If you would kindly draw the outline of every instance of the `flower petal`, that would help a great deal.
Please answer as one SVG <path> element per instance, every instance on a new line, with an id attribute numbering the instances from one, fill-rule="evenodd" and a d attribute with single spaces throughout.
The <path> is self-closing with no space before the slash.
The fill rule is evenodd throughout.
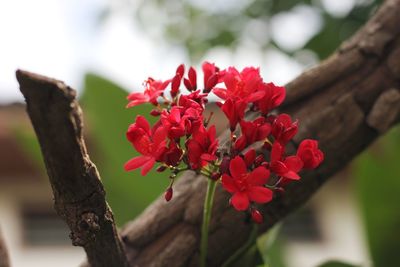
<path id="1" fill-rule="evenodd" d="M 238 189 L 235 183 L 233 178 L 230 176 L 226 174 L 223 174 L 221 179 L 223 188 L 227 191 L 231 193 L 234 193 L 238 191 Z"/>
<path id="2" fill-rule="evenodd" d="M 245 163 L 243 159 L 239 156 L 236 156 L 235 158 L 230 161 L 230 172 L 233 178 L 239 178 L 248 171 Z"/>
<path id="3" fill-rule="evenodd" d="M 155 159 L 153 158 L 149 158 L 151 159 L 147 161 L 143 166 L 141 170 L 141 175 L 144 176 L 147 174 L 154 165 L 155 163 Z"/>
<path id="4" fill-rule="evenodd" d="M 125 163 L 124 168 L 126 171 L 130 171 L 138 168 L 142 166 L 148 161 L 149 161 L 150 157 L 144 156 L 140 156 L 133 158 L 129 160 L 129 161 Z"/>
<path id="5" fill-rule="evenodd" d="M 248 180 L 249 184 L 255 185 L 259 185 L 258 186 L 266 184 L 267 181 L 270 175 L 270 171 L 264 167 L 262 166 L 255 168 L 250 174 L 249 173 Z"/>
<path id="6" fill-rule="evenodd" d="M 297 156 L 288 156 L 284 161 L 285 165 L 291 170 L 297 173 L 298 172 L 302 169 L 303 165 L 303 163 L 301 159 Z"/>
<path id="7" fill-rule="evenodd" d="M 272 144 L 271 157 L 271 162 L 273 162 L 281 160 L 284 150 L 283 146 L 278 142 L 274 142 L 273 146 Z"/>
<path id="8" fill-rule="evenodd" d="M 283 177 L 294 180 L 299 180 L 300 178 L 300 177 L 296 172 L 289 170 L 291 171 L 289 171 L 281 176 L 283 176 Z"/>
<path id="9" fill-rule="evenodd" d="M 251 201 L 262 204 L 271 201 L 273 196 L 273 192 L 269 189 L 261 186 L 254 186 L 248 189 L 248 195 Z"/>
<path id="10" fill-rule="evenodd" d="M 211 91 L 220 98 L 225 100 L 227 97 L 227 90 L 222 88 L 215 88 Z"/>
<path id="11" fill-rule="evenodd" d="M 231 202 L 234 208 L 239 211 L 243 211 L 248 209 L 249 205 L 249 199 L 246 193 L 242 192 L 236 192 L 233 196 Z"/>

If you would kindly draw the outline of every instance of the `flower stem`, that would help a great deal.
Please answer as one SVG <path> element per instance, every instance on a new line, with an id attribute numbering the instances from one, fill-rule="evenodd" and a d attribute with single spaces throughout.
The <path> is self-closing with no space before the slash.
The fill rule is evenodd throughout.
<path id="1" fill-rule="evenodd" d="M 210 221 L 213 202 L 214 195 L 217 182 L 211 179 L 208 179 L 207 191 L 206 194 L 204 204 L 203 215 L 203 219 L 201 233 L 200 254 L 200 267 L 206 267 L 207 252 L 208 246 L 208 241 L 209 223 Z"/>

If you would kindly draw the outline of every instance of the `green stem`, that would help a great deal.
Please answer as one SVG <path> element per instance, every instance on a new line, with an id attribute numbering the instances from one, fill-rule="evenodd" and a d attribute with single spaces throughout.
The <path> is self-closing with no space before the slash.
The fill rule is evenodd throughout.
<path id="1" fill-rule="evenodd" d="M 254 224 L 249 237 L 247 241 L 237 250 L 232 255 L 231 257 L 226 260 L 222 266 L 223 267 L 228 267 L 232 265 L 235 262 L 250 248 L 254 245 L 257 239 L 258 225 L 256 224 Z"/>
<path id="2" fill-rule="evenodd" d="M 207 252 L 208 246 L 208 241 L 209 223 L 210 221 L 213 202 L 214 195 L 217 182 L 211 179 L 208 179 L 207 191 L 206 194 L 204 204 L 203 215 L 203 219 L 201 233 L 200 254 L 200 266 L 202 267 L 206 267 Z"/>

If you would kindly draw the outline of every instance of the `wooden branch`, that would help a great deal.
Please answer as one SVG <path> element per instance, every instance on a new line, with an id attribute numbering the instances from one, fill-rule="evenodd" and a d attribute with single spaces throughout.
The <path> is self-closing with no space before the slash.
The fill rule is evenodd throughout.
<path id="1" fill-rule="evenodd" d="M 76 100 L 76 92 L 62 82 L 24 71 L 18 70 L 16 74 L 22 92 L 26 100 L 28 113 L 38 137 L 53 191 L 56 211 L 66 222 L 71 230 L 71 238 L 74 245 L 83 246 L 87 254 L 89 263 L 94 267 L 128 266 L 127 260 L 122 243 L 118 235 L 111 210 L 105 199 L 105 192 L 95 165 L 90 160 L 86 150 L 82 132 L 83 127 L 81 110 Z"/>
<path id="2" fill-rule="evenodd" d="M 266 231 L 288 214 L 306 202 L 327 179 L 347 165 L 353 158 L 364 150 L 378 136 L 399 121 L 400 51 L 400 0 L 388 0 L 361 30 L 346 42 L 329 58 L 316 67 L 306 72 L 287 85 L 288 95 L 282 111 L 289 113 L 300 120 L 300 131 L 292 145 L 296 146 L 302 138 L 317 138 L 326 156 L 325 162 L 318 170 L 302 174 L 302 181 L 289 185 L 285 194 L 276 196 L 272 202 L 262 207 L 266 222 L 260 227 L 260 234 Z M 122 231 L 123 239 L 127 245 L 128 256 L 136 266 L 166 267 L 197 266 L 203 201 L 205 190 L 205 180 L 189 172 L 181 176 L 174 189 L 174 199 L 166 204 L 163 198 L 159 198 L 135 220 L 127 224 Z M 246 218 L 245 214 L 236 212 L 228 204 L 229 195 L 218 187 L 212 217 L 207 267 L 219 266 L 248 239 L 251 229 L 251 225 Z"/>
<path id="3" fill-rule="evenodd" d="M 6 246 L 1 230 L 0 228 L 0 267 L 8 267 L 12 266 L 10 264 L 7 247 Z"/>

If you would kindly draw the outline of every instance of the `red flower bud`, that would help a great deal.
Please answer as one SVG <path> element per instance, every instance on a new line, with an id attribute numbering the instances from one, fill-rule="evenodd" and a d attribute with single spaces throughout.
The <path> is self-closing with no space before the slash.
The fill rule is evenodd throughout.
<path id="1" fill-rule="evenodd" d="M 215 181 L 219 179 L 221 177 L 221 173 L 217 172 L 214 172 L 213 174 L 212 172 L 211 179 Z"/>
<path id="2" fill-rule="evenodd" d="M 155 117 L 160 115 L 162 113 L 158 110 L 156 109 L 152 109 L 154 110 L 151 110 L 150 115 L 155 116 Z"/>
<path id="3" fill-rule="evenodd" d="M 161 165 L 155 170 L 158 172 L 162 172 L 166 170 L 168 168 L 166 166 L 162 165 Z"/>
<path id="4" fill-rule="evenodd" d="M 222 159 L 222 161 L 220 165 L 220 173 L 227 173 L 229 170 L 230 157 L 226 156 Z"/>
<path id="5" fill-rule="evenodd" d="M 261 213 L 256 209 L 251 209 L 251 215 L 252 219 L 255 223 L 259 224 L 263 223 L 263 217 Z"/>
<path id="6" fill-rule="evenodd" d="M 182 77 L 183 77 L 185 68 L 184 64 L 181 64 L 177 67 L 176 74 L 178 74 Z"/>
<path id="7" fill-rule="evenodd" d="M 261 165 L 264 160 L 265 160 L 263 155 L 258 155 L 255 159 L 255 165 L 257 166 Z"/>
<path id="8" fill-rule="evenodd" d="M 263 146 L 261 147 L 264 149 L 269 151 L 273 148 L 272 147 L 271 143 L 267 142 L 264 142 Z"/>
<path id="9" fill-rule="evenodd" d="M 204 91 L 209 92 L 218 82 L 218 74 L 216 73 L 212 75 L 208 80 L 206 84 L 205 89 Z"/>
<path id="10" fill-rule="evenodd" d="M 192 90 L 196 90 L 197 88 L 197 75 L 195 69 L 192 67 L 190 67 L 188 74 L 189 79 L 192 86 Z"/>
<path id="11" fill-rule="evenodd" d="M 173 194 L 173 190 L 172 187 L 169 187 L 165 192 L 164 196 L 166 201 L 169 202 L 172 198 Z"/>

